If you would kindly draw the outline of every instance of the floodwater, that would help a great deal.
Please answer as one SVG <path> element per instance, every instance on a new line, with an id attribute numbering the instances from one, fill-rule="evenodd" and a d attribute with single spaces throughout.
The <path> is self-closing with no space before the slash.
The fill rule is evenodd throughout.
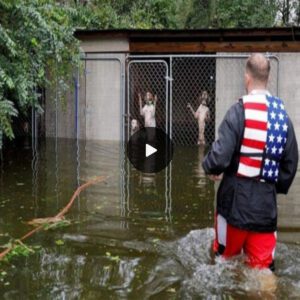
<path id="1" fill-rule="evenodd" d="M 299 183 L 297 179 L 289 196 L 279 200 L 279 241 L 276 253 L 277 291 L 262 291 L 259 287 L 260 283 L 257 272 L 250 270 L 242 264 L 242 257 L 224 262 L 214 259 L 211 252 L 215 187 L 204 175 L 200 165 L 204 149 L 197 147 L 176 147 L 172 164 L 164 171 L 155 175 L 144 175 L 131 168 L 118 143 L 104 142 L 77 142 L 73 140 L 48 139 L 31 149 L 31 141 L 19 141 L 4 151 L 0 174 L 0 245 L 19 237 L 31 229 L 25 222 L 33 218 L 52 216 L 65 206 L 77 187 L 94 176 L 107 175 L 108 179 L 85 190 L 75 202 L 67 217 L 71 222 L 70 226 L 53 230 L 41 231 L 25 241 L 28 246 L 40 246 L 39 250 L 27 257 L 15 257 L 8 263 L 0 263 L 0 299 L 7 299 L 288 299 L 300 299 L 300 218 Z"/>

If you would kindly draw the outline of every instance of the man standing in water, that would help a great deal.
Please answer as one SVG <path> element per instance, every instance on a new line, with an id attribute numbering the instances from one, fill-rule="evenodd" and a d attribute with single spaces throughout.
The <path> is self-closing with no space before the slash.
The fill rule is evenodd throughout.
<path id="1" fill-rule="evenodd" d="M 282 100 L 271 95 L 266 89 L 270 68 L 270 62 L 264 55 L 256 53 L 251 55 L 247 61 L 245 75 L 245 84 L 247 95 L 243 97 L 228 110 L 219 128 L 219 138 L 213 144 L 203 161 L 203 168 L 212 180 L 219 180 L 223 172 L 223 177 L 218 190 L 215 226 L 216 235 L 213 246 L 215 254 L 227 258 L 237 255 L 243 252 L 246 256 L 246 263 L 251 267 L 262 269 L 267 268 L 274 270 L 274 256 L 276 243 L 277 213 L 276 193 L 287 193 L 296 173 L 298 161 L 298 148 L 292 123 L 287 114 Z"/>
<path id="2" fill-rule="evenodd" d="M 198 122 L 198 131 L 199 129 L 198 138 L 198 145 L 205 145 L 205 125 L 209 118 L 209 109 L 207 105 L 208 105 L 208 95 L 207 91 L 203 91 L 201 95 L 199 97 L 199 104 L 200 104 L 197 110 L 195 112 L 190 103 L 187 104 L 187 108 L 189 108 L 194 116 L 195 120 L 196 118 Z"/>

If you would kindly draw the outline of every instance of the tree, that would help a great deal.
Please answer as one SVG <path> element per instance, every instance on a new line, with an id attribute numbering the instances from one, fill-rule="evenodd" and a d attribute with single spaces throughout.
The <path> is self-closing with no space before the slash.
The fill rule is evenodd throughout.
<path id="1" fill-rule="evenodd" d="M 206 0 L 191 0 L 185 1 L 181 0 L 177 6 L 178 14 L 178 20 L 181 26 L 187 28 L 231 28 L 236 27 L 240 28 L 251 27 L 270 27 L 275 24 L 276 10 L 276 0 L 214 0 L 210 1 Z M 182 18 L 183 15 L 186 19 Z"/>
<path id="2" fill-rule="evenodd" d="M 300 0 L 277 0 L 276 2 L 277 12 L 278 10 L 277 17 L 277 25 L 282 26 L 300 25 Z"/>
<path id="3" fill-rule="evenodd" d="M 79 60 L 79 46 L 77 41 L 73 35 L 75 29 L 68 16 L 73 14 L 71 10 L 54 1 L 36 0 L 28 0 L 25 5 L 23 0 L 0 0 L 0 131 L 10 138 L 14 136 L 11 124 L 12 117 L 17 116 L 20 111 L 25 112 L 32 106 L 38 109 L 41 109 L 39 105 L 39 89 L 49 86 L 55 82 L 60 91 L 66 87 L 66 77 L 70 75 L 70 70 Z M 48 79 L 52 77 L 52 82 Z"/>
<path id="4" fill-rule="evenodd" d="M 178 26 L 181 28 L 189 28 L 193 29 L 200 28 L 208 28 L 215 27 L 215 23 L 214 18 L 215 20 L 216 4 L 216 0 L 190 0 L 184 1 L 186 0 L 181 0 L 177 2 L 177 14 L 176 14 Z"/>
<path id="5" fill-rule="evenodd" d="M 263 27 L 270 27 L 274 26 L 275 22 L 276 15 L 277 9 L 276 4 L 274 0 L 223 0 L 218 2 L 216 13 L 217 25 L 222 28 L 240 28 Z"/>
<path id="6" fill-rule="evenodd" d="M 76 14 L 73 15 L 73 24 L 78 28 L 98 29 L 115 28 L 138 28 L 142 29 L 159 28 L 176 28 L 175 19 L 175 2 L 171 0 L 121 0 L 119 1 L 115 0 L 111 1 L 107 0 L 92 0 L 84 3 L 83 5 L 81 1 L 68 1 L 69 5 L 76 9 Z"/>
<path id="7" fill-rule="evenodd" d="M 25 0 L 0 0 L 0 137 L 3 133 L 10 138 L 14 136 L 11 123 L 13 117 L 17 116 L 19 112 L 26 112 L 31 106 L 40 109 L 39 102 L 40 95 L 38 91 L 45 87 L 58 89 L 61 94 L 67 87 L 66 83 L 71 73 L 71 69 L 79 63 L 79 42 L 74 38 L 73 34 L 76 28 L 93 29 L 118 28 L 175 28 L 174 20 L 175 10 L 174 0 L 111 0 Z"/>
<path id="8" fill-rule="evenodd" d="M 11 119 L 21 111 L 26 112 L 30 106 L 39 108 L 39 89 L 55 85 L 61 93 L 67 88 L 66 82 L 71 73 L 71 69 L 79 63 L 79 42 L 74 38 L 73 34 L 76 28 L 91 29 L 122 28 L 140 28 L 144 29 L 157 28 L 231 28 L 287 26 L 300 24 L 300 0 L 47 0 L 0 0 L 0 138 L 3 132 L 8 137 L 13 138 Z"/>

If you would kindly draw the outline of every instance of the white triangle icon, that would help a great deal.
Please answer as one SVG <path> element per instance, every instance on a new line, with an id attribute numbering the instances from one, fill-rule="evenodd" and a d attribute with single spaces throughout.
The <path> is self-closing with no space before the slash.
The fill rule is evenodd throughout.
<path id="1" fill-rule="evenodd" d="M 157 150 L 157 149 L 148 144 L 146 144 L 145 153 L 146 157 L 148 157 L 158 151 Z"/>

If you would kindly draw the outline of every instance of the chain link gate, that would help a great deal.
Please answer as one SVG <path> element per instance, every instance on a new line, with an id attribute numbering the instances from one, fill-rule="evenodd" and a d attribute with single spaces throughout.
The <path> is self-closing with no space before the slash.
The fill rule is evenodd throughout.
<path id="1" fill-rule="evenodd" d="M 236 55 L 219 54 L 215 55 L 149 55 L 142 56 L 138 55 L 129 57 L 127 80 L 128 80 L 127 114 L 131 119 L 137 119 L 141 127 L 145 125 L 139 110 L 138 93 L 145 94 L 147 90 L 157 95 L 156 126 L 166 131 L 170 136 L 175 145 L 196 145 L 199 141 L 199 128 L 204 126 L 204 139 L 207 144 L 211 144 L 215 139 L 216 129 L 222 120 L 227 109 L 245 93 L 244 84 L 244 75 L 246 60 L 249 55 Z M 273 95 L 279 95 L 278 86 L 279 62 L 277 57 L 269 55 L 271 70 L 268 88 Z M 204 98 L 206 99 L 206 112 L 204 118 L 199 118 L 200 105 Z M 127 141 L 130 136 L 131 125 L 128 121 L 127 132 Z"/>
<path id="2" fill-rule="evenodd" d="M 131 127 L 132 120 L 137 120 L 137 125 L 139 128 L 144 127 L 145 121 L 140 111 L 139 94 L 142 99 L 141 107 L 145 107 L 145 97 L 147 92 L 151 93 L 153 97 L 156 96 L 157 100 L 155 106 L 155 113 L 156 127 L 162 129 L 168 133 L 169 114 L 168 111 L 168 76 L 169 70 L 167 62 L 163 60 L 138 60 L 129 62 L 128 67 L 128 81 L 127 116 L 127 140 L 132 133 L 132 125 Z"/>

